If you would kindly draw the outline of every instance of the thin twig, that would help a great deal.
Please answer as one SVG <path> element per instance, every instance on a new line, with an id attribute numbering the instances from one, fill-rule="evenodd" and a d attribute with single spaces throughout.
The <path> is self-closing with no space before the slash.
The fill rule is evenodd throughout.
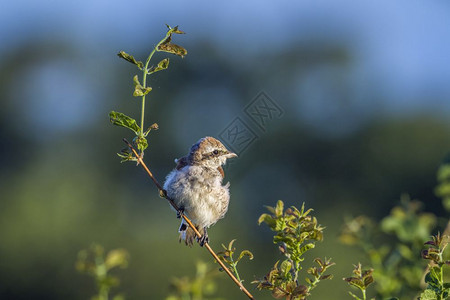
<path id="1" fill-rule="evenodd" d="M 175 203 L 174 200 L 168 197 L 167 193 L 162 187 L 153 175 L 140 156 L 131 144 L 125 139 L 123 140 L 134 154 L 138 162 L 144 169 L 152 180 L 158 189 L 161 197 L 166 199 L 176 211 L 180 211 L 178 207 Z M 210 246 L 206 240 L 204 246 L 210 253 L 221 267 L 238 286 L 243 293 L 250 299 L 255 299 L 252 295 L 243 285 L 232 273 L 224 264 L 219 258 L 212 248 Z M 202 236 L 200 233 L 191 221 L 185 214 L 181 214 L 181 216 L 189 226 L 191 228 L 192 228 L 199 240 Z"/>

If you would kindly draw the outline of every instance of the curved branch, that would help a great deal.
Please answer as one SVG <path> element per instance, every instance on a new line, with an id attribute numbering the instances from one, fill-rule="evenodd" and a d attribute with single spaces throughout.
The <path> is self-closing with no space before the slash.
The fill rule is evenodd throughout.
<path id="1" fill-rule="evenodd" d="M 178 207 L 172 199 L 168 197 L 167 193 L 158 182 L 144 162 L 141 157 L 130 143 L 125 139 L 123 140 L 134 154 L 138 162 L 144 169 L 157 187 L 159 191 L 160 197 L 165 198 L 171 205 L 176 211 L 180 211 Z M 252 295 L 243 285 L 232 273 L 224 264 L 219 258 L 212 248 L 210 246 L 206 240 L 204 246 L 210 253 L 221 267 L 229 276 L 246 296 L 250 299 L 255 299 Z M 185 221 L 194 231 L 197 237 L 201 238 L 202 236 L 196 228 L 188 217 L 184 214 L 180 215 Z"/>

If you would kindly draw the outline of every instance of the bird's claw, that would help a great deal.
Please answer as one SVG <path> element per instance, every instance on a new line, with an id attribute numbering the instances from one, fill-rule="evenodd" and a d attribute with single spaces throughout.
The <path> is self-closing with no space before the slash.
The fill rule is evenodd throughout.
<path id="1" fill-rule="evenodd" d="M 203 247 L 205 243 L 208 243 L 209 241 L 209 237 L 207 233 L 206 229 L 205 227 L 204 232 L 201 238 L 197 238 L 197 240 L 200 246 Z"/>
<path id="2" fill-rule="evenodd" d="M 180 219 L 184 213 L 184 211 L 185 211 L 183 207 L 180 207 L 177 211 L 177 218 Z"/>

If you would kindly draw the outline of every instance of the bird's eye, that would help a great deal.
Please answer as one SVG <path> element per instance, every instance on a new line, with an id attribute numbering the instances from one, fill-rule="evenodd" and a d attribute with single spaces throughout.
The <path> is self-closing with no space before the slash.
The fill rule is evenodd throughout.
<path id="1" fill-rule="evenodd" d="M 214 150 L 213 153 L 214 155 L 218 155 L 219 151 L 218 150 Z"/>

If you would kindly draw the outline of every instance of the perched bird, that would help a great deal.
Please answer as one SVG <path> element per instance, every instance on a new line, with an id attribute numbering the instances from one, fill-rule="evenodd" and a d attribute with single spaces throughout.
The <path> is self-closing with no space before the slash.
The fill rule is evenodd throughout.
<path id="1" fill-rule="evenodd" d="M 222 143 L 213 137 L 204 137 L 192 146 L 188 155 L 176 160 L 177 166 L 167 177 L 164 186 L 168 196 L 176 203 L 180 210 L 178 216 L 185 212 L 202 235 L 202 238 L 197 240 L 201 246 L 208 241 L 207 228 L 214 224 L 225 215 L 228 209 L 229 201 L 229 183 L 223 185 L 224 172 L 222 168 L 228 158 L 238 157 L 235 153 L 228 151 Z M 191 246 L 196 238 L 196 236 L 192 228 L 191 229 L 183 218 L 179 229 L 180 235 L 180 242 L 183 240 L 187 245 Z"/>

